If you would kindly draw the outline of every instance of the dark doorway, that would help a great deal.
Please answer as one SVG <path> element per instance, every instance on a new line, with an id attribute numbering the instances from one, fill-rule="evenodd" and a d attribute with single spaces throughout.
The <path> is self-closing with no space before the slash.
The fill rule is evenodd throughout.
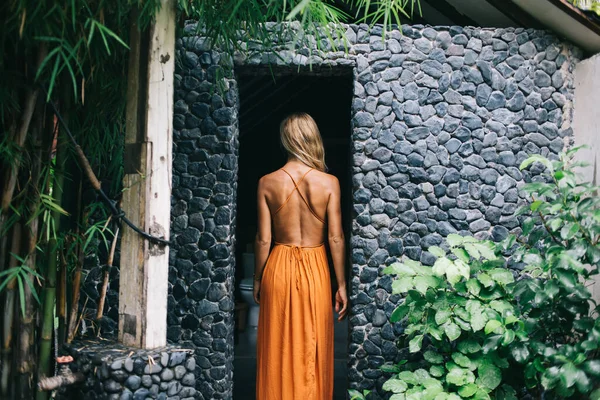
<path id="1" fill-rule="evenodd" d="M 243 298 L 239 287 L 245 274 L 243 265 L 251 252 L 256 230 L 256 189 L 259 178 L 285 165 L 286 157 L 279 140 L 279 124 L 290 112 L 301 111 L 309 113 L 317 122 L 324 142 L 328 172 L 338 177 L 341 186 L 344 229 L 348 240 L 350 236 L 352 204 L 351 187 L 351 106 L 353 86 L 352 69 L 314 69 L 310 71 L 291 69 L 280 70 L 255 67 L 247 67 L 236 70 L 240 98 L 239 123 L 239 157 L 236 246 L 236 301 Z M 236 342 L 234 368 L 234 399 L 254 399 L 256 369 L 255 348 L 256 331 L 248 327 L 242 332 L 236 331 Z M 334 399 L 346 399 L 347 377 L 347 347 L 348 323 L 335 323 L 335 384 Z M 335 282 L 333 269 L 330 261 L 332 282 Z M 348 258 L 346 272 L 347 278 L 350 270 Z"/>

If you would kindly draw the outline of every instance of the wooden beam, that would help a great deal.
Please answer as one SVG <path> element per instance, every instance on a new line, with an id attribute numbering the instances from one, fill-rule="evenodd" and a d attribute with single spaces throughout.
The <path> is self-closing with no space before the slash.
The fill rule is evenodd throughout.
<path id="1" fill-rule="evenodd" d="M 478 23 L 467 16 L 461 13 L 453 6 L 449 3 L 444 0 L 428 0 L 427 3 L 428 4 L 442 14 L 447 18 L 453 21 L 456 25 L 463 26 L 479 26 Z"/>
<path id="2" fill-rule="evenodd" d="M 132 16 L 126 119 L 124 194 L 122 208 L 133 223 L 149 234 L 168 240 L 170 232 L 170 202 L 171 196 L 173 87 L 176 15 L 174 0 L 161 0 L 161 8 L 148 32 L 141 32 L 136 24 L 137 14 Z M 119 341 L 125 345 L 146 348 L 155 348 L 166 345 L 166 332 L 168 277 L 168 247 L 151 243 L 132 230 L 125 228 L 121 244 L 119 302 Z"/>
<path id="3" fill-rule="evenodd" d="M 591 20 L 582 10 L 576 7 L 570 3 L 566 0 L 547 0 L 551 3 L 560 9 L 583 25 L 597 34 L 600 35 L 600 25 Z"/>
<path id="4" fill-rule="evenodd" d="M 523 10 L 511 1 L 501 0 L 484 0 L 506 16 L 510 19 L 514 21 L 522 27 L 529 28 L 540 29 L 544 29 L 544 27 L 539 21 Z"/>

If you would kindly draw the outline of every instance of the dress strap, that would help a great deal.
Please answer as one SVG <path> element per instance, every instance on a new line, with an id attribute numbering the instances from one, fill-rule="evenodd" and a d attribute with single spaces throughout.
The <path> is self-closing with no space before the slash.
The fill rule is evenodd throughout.
<path id="1" fill-rule="evenodd" d="M 318 219 L 321 223 L 325 224 L 325 221 L 319 216 L 316 213 L 312 208 L 303 194 L 299 191 L 299 186 L 304 179 L 313 169 L 310 169 L 296 182 L 290 173 L 283 168 L 280 169 L 287 174 L 290 178 L 294 184 L 294 188 L 287 198 L 273 214 L 276 215 L 288 202 L 291 197 L 294 193 L 294 192 L 298 192 L 301 198 L 306 205 L 313 216 Z"/>

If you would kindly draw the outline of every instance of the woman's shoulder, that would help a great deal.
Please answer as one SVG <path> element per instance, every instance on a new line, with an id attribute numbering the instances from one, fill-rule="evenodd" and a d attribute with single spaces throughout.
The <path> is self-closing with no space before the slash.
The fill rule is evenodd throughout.
<path id="1" fill-rule="evenodd" d="M 314 170 L 314 174 L 313 178 L 317 181 L 322 188 L 328 191 L 334 189 L 339 186 L 338 178 L 334 175 L 322 171 Z"/>

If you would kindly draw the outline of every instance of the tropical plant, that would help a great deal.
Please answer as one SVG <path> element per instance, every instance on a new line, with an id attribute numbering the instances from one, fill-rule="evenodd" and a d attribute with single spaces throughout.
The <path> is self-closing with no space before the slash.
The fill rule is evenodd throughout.
<path id="1" fill-rule="evenodd" d="M 406 318 L 407 324 L 404 334 L 400 339 L 401 346 L 407 346 L 412 354 L 423 351 L 421 360 L 386 370 L 394 370 L 396 376 L 385 383 L 382 389 L 394 392 L 393 400 L 412 399 L 416 393 L 424 399 L 452 399 L 460 397 L 478 399 L 500 398 L 507 399 L 515 398 L 513 388 L 503 384 L 510 375 L 510 346 L 526 339 L 523 322 L 517 317 L 515 307 L 511 303 L 509 285 L 515 281 L 512 272 L 504 267 L 504 259 L 496 255 L 496 247 L 493 243 L 452 234 L 447 237 L 449 251 L 435 246 L 428 249 L 437 259 L 432 267 L 407 259 L 386 268 L 384 273 L 396 276 L 392 285 L 393 293 L 405 294 L 405 300 L 391 315 L 391 322 L 398 322 Z"/>
<path id="2" fill-rule="evenodd" d="M 524 170 L 536 162 L 545 169 L 542 179 L 525 185 L 522 189 L 529 197 L 532 202 L 521 210 L 531 214 L 524 222 L 522 235 L 511 258 L 512 262 L 521 263 L 524 267 L 523 274 L 524 278 L 514 285 L 513 291 L 524 322 L 528 339 L 527 346 L 514 350 L 515 359 L 525 365 L 525 376 L 529 387 L 542 386 L 548 393 L 561 398 L 586 396 L 600 384 L 600 323 L 597 306 L 588 288 L 599 271 L 600 259 L 600 200 L 597 187 L 578 178 L 574 168 L 586 165 L 581 162 L 573 162 L 572 157 L 579 148 L 575 148 L 561 155 L 559 159 L 552 161 L 540 156 L 532 156 L 520 166 Z"/>
<path id="3" fill-rule="evenodd" d="M 519 211 L 526 215 L 519 236 L 511 235 L 501 243 L 477 240 L 467 236 L 449 235 L 444 249 L 434 246 L 428 250 L 437 258 L 432 268 L 408 259 L 387 267 L 384 272 L 395 276 L 392 286 L 394 293 L 405 294 L 405 299 L 391 314 L 391 323 L 405 321 L 406 327 L 398 345 L 419 356 L 414 361 L 385 366 L 384 370 L 395 374 L 384 384 L 383 389 L 393 392 L 391 399 L 513 399 L 526 387 L 532 395 L 548 398 L 600 398 L 600 358 L 600 318 L 588 287 L 600 264 L 600 201 L 597 187 L 579 180 L 572 169 L 585 164 L 571 161 L 577 149 L 571 149 L 553 161 L 536 154 L 523 162 L 520 169 L 535 168 L 539 174 L 521 189 L 532 201 Z"/>

